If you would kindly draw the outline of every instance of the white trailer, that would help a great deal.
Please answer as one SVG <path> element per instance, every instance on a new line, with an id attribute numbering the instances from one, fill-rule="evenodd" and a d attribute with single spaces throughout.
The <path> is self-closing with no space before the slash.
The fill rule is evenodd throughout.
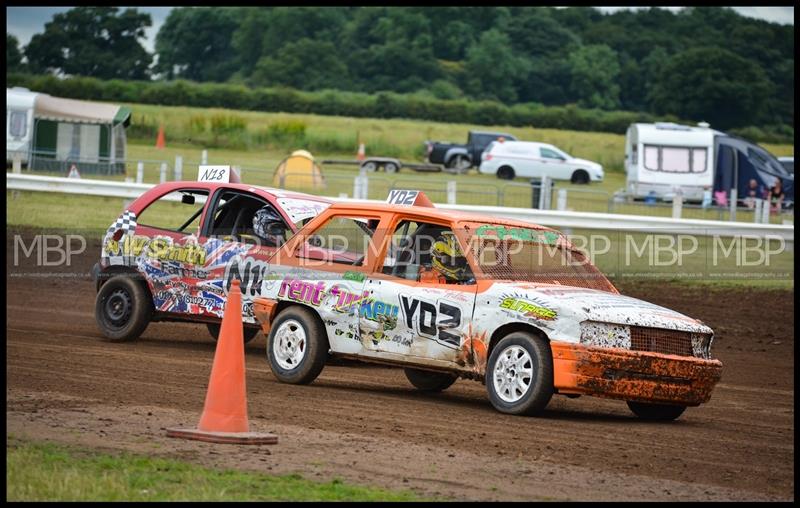
<path id="1" fill-rule="evenodd" d="M 715 136 L 726 134 L 709 128 L 708 124 L 702 123 L 694 127 L 665 122 L 652 124 L 637 123 L 630 125 L 626 133 L 625 152 L 625 168 L 627 176 L 626 186 L 628 194 L 635 198 L 653 197 L 670 200 L 680 191 L 685 200 L 702 200 L 704 189 L 714 185 Z"/>
<path id="2" fill-rule="evenodd" d="M 21 87 L 15 87 L 7 90 L 7 163 L 13 161 L 15 157 L 19 158 L 23 164 L 27 165 L 30 159 L 31 143 L 33 137 L 34 117 L 34 110 L 37 94 Z"/>

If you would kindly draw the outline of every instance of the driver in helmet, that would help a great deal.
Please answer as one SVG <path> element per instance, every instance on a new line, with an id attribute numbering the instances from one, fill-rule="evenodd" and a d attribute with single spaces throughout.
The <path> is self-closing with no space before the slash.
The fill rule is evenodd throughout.
<path id="1" fill-rule="evenodd" d="M 283 244 L 286 236 L 286 226 L 281 218 L 269 205 L 265 205 L 256 212 L 253 217 L 253 229 L 255 234 L 264 241 L 267 246 L 277 247 Z"/>
<path id="2" fill-rule="evenodd" d="M 470 269 L 455 236 L 452 232 L 447 231 L 441 233 L 437 240 L 433 243 L 431 255 L 432 263 L 431 270 L 422 273 L 420 280 L 424 282 L 436 282 L 448 284 L 462 284 L 474 282 Z"/>

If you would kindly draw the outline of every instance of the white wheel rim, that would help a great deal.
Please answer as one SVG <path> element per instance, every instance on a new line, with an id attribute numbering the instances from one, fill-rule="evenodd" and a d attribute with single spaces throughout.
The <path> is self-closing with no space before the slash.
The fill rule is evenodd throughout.
<path id="1" fill-rule="evenodd" d="M 528 392 L 533 382 L 533 364 L 530 354 L 522 346 L 512 345 L 504 349 L 499 355 L 494 365 L 492 374 L 495 393 L 506 403 L 515 403 L 522 399 Z"/>
<path id="2" fill-rule="evenodd" d="M 307 340 L 305 331 L 303 327 L 298 321 L 291 319 L 282 323 L 276 331 L 274 338 L 273 350 L 275 359 L 278 365 L 283 369 L 288 370 L 292 370 L 296 369 L 305 356 L 307 349 Z"/>

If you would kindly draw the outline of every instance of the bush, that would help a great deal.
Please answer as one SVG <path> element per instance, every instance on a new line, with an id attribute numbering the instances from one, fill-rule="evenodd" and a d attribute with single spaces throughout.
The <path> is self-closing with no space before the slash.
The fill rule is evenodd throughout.
<path id="1" fill-rule="evenodd" d="M 460 90 L 446 81 L 433 81 L 428 90 L 406 95 L 383 91 L 373 94 L 327 90 L 305 92 L 283 87 L 273 88 L 249 88 L 241 84 L 198 83 L 182 80 L 165 82 L 106 80 L 83 77 L 73 77 L 62 80 L 50 75 L 33 75 L 7 72 L 7 86 L 23 86 L 35 91 L 68 98 L 181 106 L 212 107 L 269 112 L 304 113 L 375 118 L 401 118 L 484 125 L 504 125 L 624 134 L 630 124 L 636 122 L 671 121 L 692 124 L 671 115 L 654 115 L 642 112 L 614 111 L 581 108 L 573 104 L 562 106 L 545 106 L 533 103 L 508 106 L 496 101 L 478 101 L 463 97 Z M 732 131 L 755 141 L 779 143 L 793 143 L 794 129 L 789 125 L 750 126 Z M 302 142 L 306 132 L 282 131 L 286 127 L 271 126 L 248 139 L 243 136 L 229 142 L 237 144 L 255 142 L 261 144 L 291 139 Z M 217 125 L 218 133 L 229 129 L 243 134 L 241 125 L 228 124 L 227 120 Z M 343 146 L 343 140 L 315 138 L 315 143 L 327 146 Z M 202 134 L 198 125 L 190 125 L 187 131 L 192 137 Z M 136 135 L 148 132 L 149 127 L 141 127 Z"/>

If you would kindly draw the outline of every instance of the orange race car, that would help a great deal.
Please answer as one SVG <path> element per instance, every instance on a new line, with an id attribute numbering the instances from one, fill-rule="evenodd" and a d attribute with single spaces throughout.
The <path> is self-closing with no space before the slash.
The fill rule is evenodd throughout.
<path id="1" fill-rule="evenodd" d="M 634 413 L 643 418 L 671 420 L 681 415 L 686 407 L 707 402 L 721 375 L 722 363 L 709 355 L 714 332 L 699 321 L 663 307 L 621 295 L 609 280 L 558 231 L 524 222 L 438 210 L 417 191 L 394 191 L 389 204 L 334 204 L 308 223 L 270 258 L 262 278 L 260 295 L 253 298 L 253 312 L 268 337 L 267 354 L 273 373 L 280 381 L 297 384 L 310 383 L 319 375 L 330 354 L 361 360 L 403 366 L 410 383 L 426 392 L 446 389 L 459 377 L 484 380 L 490 401 L 501 412 L 532 415 L 543 410 L 554 394 L 599 396 L 625 400 Z"/>

